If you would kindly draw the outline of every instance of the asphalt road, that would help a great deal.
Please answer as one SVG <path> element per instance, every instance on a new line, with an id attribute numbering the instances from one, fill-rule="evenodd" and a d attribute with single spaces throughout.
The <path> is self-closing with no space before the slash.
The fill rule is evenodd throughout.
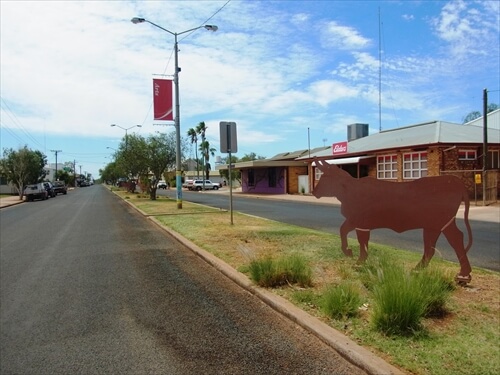
<path id="1" fill-rule="evenodd" d="M 233 194 L 233 210 L 248 214 L 282 222 L 336 234 L 339 234 L 339 228 L 344 220 L 339 206 L 317 202 L 313 203 L 287 200 L 278 200 L 244 196 Z M 473 236 L 473 244 L 468 256 L 471 265 L 500 272 L 500 226 L 494 222 L 478 221 L 470 220 Z M 382 244 L 423 254 L 423 243 L 422 230 L 413 230 L 401 233 L 397 233 L 388 229 L 379 229 L 371 231 L 370 242 Z M 183 191 L 183 200 L 207 205 L 224 209 L 229 209 L 229 195 L 210 191 L 202 193 Z M 456 255 L 454 251 L 443 236 L 439 237 L 435 257 L 441 257 L 447 260 L 458 263 Z M 158 190 L 158 195 L 166 195 L 175 199 L 175 189 L 169 190 Z M 466 235 L 465 226 L 462 219 L 458 217 L 457 224 Z M 355 233 L 351 232 L 348 238 L 355 238 Z"/>
<path id="2" fill-rule="evenodd" d="M 359 374 L 363 373 L 316 338 L 280 315 L 252 295 L 238 287 L 132 209 L 101 185 L 72 190 L 68 195 L 2 209 L 0 215 L 0 374 L 232 374 Z"/>

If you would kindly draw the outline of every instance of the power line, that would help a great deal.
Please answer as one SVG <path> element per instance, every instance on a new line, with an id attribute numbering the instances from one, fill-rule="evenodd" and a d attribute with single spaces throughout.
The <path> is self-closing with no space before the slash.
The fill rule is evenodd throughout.
<path id="1" fill-rule="evenodd" d="M 18 129 L 22 131 L 26 137 L 30 139 L 32 143 L 36 144 L 40 149 L 44 149 L 44 146 L 37 141 L 29 132 L 23 125 L 16 116 L 14 112 L 3 98 L 1 98 L 1 102 L 3 103 L 4 109 L 7 116 L 12 120 L 13 124 L 17 126 Z M 13 130 L 12 130 L 8 133 L 12 134 Z M 19 140 L 19 139 L 16 135 L 15 138 Z M 4 127 L 5 129 L 9 129 L 5 126 Z M 6 107 L 7 110 L 5 110 Z"/>

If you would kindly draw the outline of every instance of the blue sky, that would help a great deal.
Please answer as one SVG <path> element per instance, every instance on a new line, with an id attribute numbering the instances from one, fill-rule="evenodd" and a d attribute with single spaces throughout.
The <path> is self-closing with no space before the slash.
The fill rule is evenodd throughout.
<path id="1" fill-rule="evenodd" d="M 98 171 L 112 160 L 112 153 L 126 133 L 112 124 L 127 128 L 139 124 L 143 127 L 129 130 L 146 136 L 156 131 L 171 132 L 174 126 L 155 125 L 152 114 L 152 79 L 162 74 L 173 76 L 173 36 L 146 23 L 135 25 L 129 21 L 134 16 L 143 17 L 173 32 L 180 32 L 205 24 L 216 24 L 219 29 L 214 33 L 202 29 L 179 37 L 181 136 L 204 120 L 208 127 L 207 135 L 212 147 L 219 148 L 219 121 L 237 122 L 239 157 L 252 152 L 267 157 L 284 152 L 317 147 L 346 140 L 347 125 L 358 122 L 370 124 L 370 135 L 383 130 L 436 120 L 460 123 L 469 112 L 482 110 L 482 90 L 488 88 L 490 102 L 500 104 L 500 10 L 498 1 L 226 1 L 19 1 L 1 0 L 0 5 L 0 39 L 1 149 L 27 146 L 44 152 L 52 164 L 56 161 L 52 150 L 59 150 L 58 163 L 76 160 L 77 167 L 98 177 Z"/>

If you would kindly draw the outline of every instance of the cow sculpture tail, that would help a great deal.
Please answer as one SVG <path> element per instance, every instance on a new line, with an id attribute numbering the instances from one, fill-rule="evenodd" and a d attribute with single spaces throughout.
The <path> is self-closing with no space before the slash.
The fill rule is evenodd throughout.
<path id="1" fill-rule="evenodd" d="M 468 193 L 464 188 L 464 192 L 463 199 L 465 207 L 464 214 L 464 220 L 467 230 L 468 242 L 466 247 L 465 248 L 465 252 L 467 253 L 471 247 L 472 245 L 472 232 L 471 227 L 469 221 L 469 213 L 470 201 Z"/>

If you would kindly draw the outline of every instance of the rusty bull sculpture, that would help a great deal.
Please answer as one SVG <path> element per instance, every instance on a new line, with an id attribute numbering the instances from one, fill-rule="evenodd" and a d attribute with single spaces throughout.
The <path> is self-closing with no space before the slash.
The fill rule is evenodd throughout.
<path id="1" fill-rule="evenodd" d="M 341 246 L 344 254 L 351 257 L 353 252 L 348 247 L 347 234 L 355 229 L 360 249 L 358 262 L 366 261 L 368 246 L 371 229 L 388 228 L 399 233 L 414 229 L 423 228 L 424 254 L 417 267 L 426 267 L 434 255 L 436 242 L 442 232 L 454 250 L 460 264 L 460 271 L 456 278 L 457 283 L 465 284 L 471 281 L 471 268 L 467 255 L 472 243 L 472 233 L 468 218 L 470 202 L 465 186 L 459 178 L 452 176 L 425 177 L 409 182 L 398 183 L 374 179 L 369 177 L 357 179 L 335 165 L 316 160 L 316 165 L 323 173 L 312 194 L 317 198 L 324 197 L 336 197 L 341 203 L 341 213 L 346 218 L 340 228 Z M 456 214 L 463 200 L 465 204 L 464 221 L 467 229 L 468 243 L 464 248 L 464 236 L 456 224 Z"/>

